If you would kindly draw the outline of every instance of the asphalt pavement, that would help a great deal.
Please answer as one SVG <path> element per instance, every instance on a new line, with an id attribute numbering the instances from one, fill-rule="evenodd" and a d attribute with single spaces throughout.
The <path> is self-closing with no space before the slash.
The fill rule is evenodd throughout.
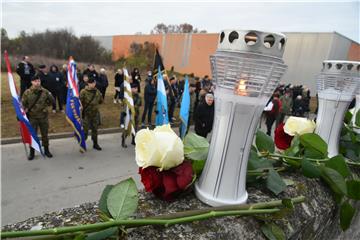
<path id="1" fill-rule="evenodd" d="M 38 216 L 48 212 L 59 210 L 63 208 L 73 207 L 79 204 L 87 202 L 91 202 L 99 200 L 102 191 L 107 184 L 115 184 L 132 176 L 137 184 L 138 188 L 142 188 L 135 159 L 135 153 L 134 146 L 130 144 L 131 138 L 127 139 L 128 148 L 125 149 L 121 147 L 121 133 L 115 133 L 113 134 L 105 134 L 99 136 L 99 143 L 103 149 L 102 151 L 93 150 L 91 139 L 87 140 L 88 150 L 85 154 L 80 153 L 78 145 L 74 138 L 67 138 L 50 140 L 50 150 L 54 156 L 53 158 L 43 158 L 38 153 L 33 161 L 27 161 L 23 144 L 13 144 L 1 145 L 1 226 L 24 220 L 30 217 Z"/>

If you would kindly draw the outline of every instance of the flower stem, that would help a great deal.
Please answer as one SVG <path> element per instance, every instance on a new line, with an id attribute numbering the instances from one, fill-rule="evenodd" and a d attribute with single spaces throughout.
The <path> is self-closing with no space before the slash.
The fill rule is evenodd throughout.
<path id="1" fill-rule="evenodd" d="M 3 238 L 30 237 L 48 235 L 56 235 L 80 232 L 93 232 L 116 226 L 123 226 L 127 228 L 144 226 L 147 225 L 162 225 L 166 227 L 171 225 L 195 221 L 203 220 L 215 217 L 230 216 L 239 216 L 257 214 L 273 214 L 281 210 L 275 206 L 282 206 L 282 200 L 277 200 L 275 201 L 265 202 L 233 206 L 228 206 L 189 211 L 149 218 L 122 220 L 117 220 L 100 223 L 57 228 L 40 230 L 8 232 L 1 232 L 0 237 Z M 305 196 L 300 196 L 292 199 L 293 203 L 299 203 L 305 200 Z M 163 217 L 160 220 L 159 217 Z"/>

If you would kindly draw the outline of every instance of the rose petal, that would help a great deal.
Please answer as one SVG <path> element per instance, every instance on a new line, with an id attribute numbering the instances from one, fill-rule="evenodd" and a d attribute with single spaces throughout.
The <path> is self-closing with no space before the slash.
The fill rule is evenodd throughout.
<path id="1" fill-rule="evenodd" d="M 280 123 L 276 129 L 275 132 L 274 140 L 276 147 L 282 150 L 284 150 L 290 147 L 293 136 L 291 136 L 285 133 L 284 130 L 284 123 Z"/>
<path id="2" fill-rule="evenodd" d="M 162 195 L 163 199 L 166 200 L 170 200 L 174 197 L 171 195 L 179 190 L 179 189 L 176 182 L 176 174 L 173 173 L 169 171 L 163 171 L 162 174 L 162 183 L 164 187 L 164 191 Z"/>
<path id="3" fill-rule="evenodd" d="M 139 171 L 141 175 L 141 181 L 143 184 L 147 192 L 151 192 L 160 187 L 162 187 L 162 179 L 161 174 L 156 167 L 149 167 L 147 168 L 139 168 Z"/>
<path id="4" fill-rule="evenodd" d="M 286 133 L 291 136 L 295 136 L 296 134 L 301 135 L 307 133 L 312 133 L 315 129 L 316 125 L 314 121 L 299 117 L 289 117 L 286 122 L 284 128 L 285 133 Z"/>
<path id="5" fill-rule="evenodd" d="M 184 162 L 175 168 L 174 168 L 170 170 L 176 174 L 176 181 L 178 186 L 181 190 L 185 190 L 189 185 L 191 182 L 193 178 L 193 174 L 192 165 L 189 161 L 184 161 Z"/>
<path id="6" fill-rule="evenodd" d="M 141 129 L 136 135 L 135 140 L 136 144 L 135 149 L 136 161 L 138 166 L 146 168 L 146 167 L 153 166 L 159 167 L 161 166 L 161 162 L 160 161 L 162 156 L 158 150 L 154 145 L 155 139 L 154 132 L 148 129 Z"/>
<path id="7" fill-rule="evenodd" d="M 184 159 L 184 155 L 183 144 L 180 138 L 172 131 L 173 132 L 156 132 L 155 135 L 157 146 L 161 155 L 160 163 L 160 170 L 167 170 L 171 168 L 175 167 L 182 163 Z"/>

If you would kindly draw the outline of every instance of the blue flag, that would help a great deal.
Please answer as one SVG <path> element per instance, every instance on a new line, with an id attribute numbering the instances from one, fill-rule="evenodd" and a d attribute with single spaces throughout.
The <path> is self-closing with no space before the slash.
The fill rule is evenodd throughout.
<path id="1" fill-rule="evenodd" d="M 156 121 L 156 125 L 159 126 L 170 123 L 169 122 L 168 119 L 168 114 L 167 99 L 164 82 L 160 68 L 160 65 L 158 69 L 157 82 L 157 108 Z"/>
<path id="2" fill-rule="evenodd" d="M 82 152 L 86 151 L 86 145 L 85 138 L 80 111 L 80 107 L 81 105 L 79 97 L 78 86 L 77 88 L 78 82 L 76 71 L 76 64 L 73 59 L 69 59 L 67 75 L 68 77 L 68 89 L 66 107 L 66 118 L 69 123 L 74 129 L 74 134 L 80 146 L 80 151 Z"/>
<path id="3" fill-rule="evenodd" d="M 180 113 L 181 124 L 180 129 L 180 136 L 182 140 L 185 136 L 188 125 L 189 118 L 190 104 L 190 100 L 189 83 L 188 78 L 186 75 L 185 82 L 184 90 L 183 92 L 181 104 Z"/>

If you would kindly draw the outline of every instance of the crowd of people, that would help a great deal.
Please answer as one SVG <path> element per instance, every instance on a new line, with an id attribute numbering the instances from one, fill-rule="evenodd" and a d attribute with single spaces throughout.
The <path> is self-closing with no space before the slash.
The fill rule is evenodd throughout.
<path id="1" fill-rule="evenodd" d="M 53 157 L 49 150 L 48 131 L 49 124 L 48 119 L 48 107 L 52 105 L 52 112 L 56 114 L 56 111 L 64 112 L 64 105 L 66 104 L 68 87 L 67 80 L 67 64 L 64 64 L 60 71 L 58 66 L 52 65 L 48 68 L 45 64 L 39 65 L 37 69 L 31 63 L 29 57 L 25 56 L 22 61 L 18 64 L 16 71 L 20 77 L 20 95 L 24 108 L 31 123 L 36 132 L 39 127 L 41 134 L 46 157 Z M 78 86 L 82 108 L 82 112 L 83 126 L 86 140 L 88 134 L 88 130 L 91 130 L 91 138 L 93 142 L 93 148 L 97 150 L 102 150 L 97 139 L 97 130 L 101 122 L 99 106 L 104 100 L 109 83 L 105 68 L 101 68 L 98 74 L 93 64 L 89 64 L 84 71 L 77 70 Z M 203 79 L 197 78 L 192 79 L 189 89 L 190 96 L 189 127 L 191 122 L 195 124 L 195 132 L 199 135 L 205 137 L 211 132 L 214 118 L 214 104 L 213 87 L 211 79 L 206 75 Z M 152 117 L 154 112 L 158 114 L 154 106 L 156 102 L 157 90 L 157 79 L 153 77 L 153 73 L 148 70 L 145 81 L 143 90 L 140 83 L 142 80 L 140 72 L 138 68 L 134 68 L 131 72 L 128 80 L 130 84 L 132 96 L 134 104 L 134 126 L 136 131 L 140 128 L 150 127 L 154 126 Z M 167 97 L 168 109 L 168 117 L 170 124 L 174 124 L 178 116 L 175 116 L 175 109 L 180 107 L 182 97 L 185 85 L 185 78 L 179 78 L 175 75 L 169 76 L 165 74 L 163 76 Z M 113 104 L 122 104 L 122 110 L 120 113 L 120 127 L 124 130 L 124 125 L 126 114 L 125 109 L 124 93 L 125 91 L 124 84 L 125 77 L 123 69 L 118 69 L 115 74 L 114 79 L 115 94 L 113 98 Z M 125 141 L 127 136 L 123 130 L 122 140 L 121 146 L 127 148 Z M 30 160 L 34 159 L 35 150 L 31 148 L 28 158 Z M 140 114 L 140 107 L 144 104 L 143 112 Z M 134 136 L 133 134 L 131 143 L 135 145 Z M 143 91 L 143 97 L 139 94 Z"/>
<path id="2" fill-rule="evenodd" d="M 274 122 L 276 125 L 276 127 L 283 122 L 286 116 L 292 116 L 303 117 L 309 114 L 310 110 L 310 90 L 304 86 L 300 85 L 295 86 L 290 84 L 288 85 L 280 84 L 275 90 L 264 111 L 266 119 L 265 121 L 268 135 L 271 136 L 271 132 Z"/>

